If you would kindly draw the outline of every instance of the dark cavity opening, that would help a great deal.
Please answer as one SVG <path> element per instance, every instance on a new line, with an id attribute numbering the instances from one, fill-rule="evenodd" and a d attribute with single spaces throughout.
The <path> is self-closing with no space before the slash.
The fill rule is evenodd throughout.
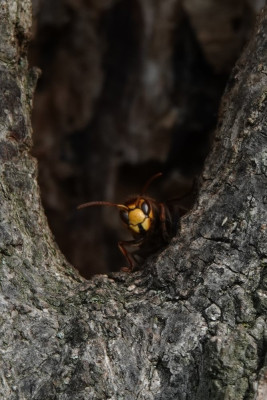
<path id="1" fill-rule="evenodd" d="M 161 201 L 184 194 L 190 189 L 200 173 L 212 142 L 212 134 L 216 126 L 219 103 L 231 70 L 250 32 L 255 16 L 244 0 L 243 6 L 225 4 L 224 19 L 215 9 L 207 10 L 185 8 L 178 2 L 155 2 L 150 4 L 137 0 L 125 0 L 110 2 L 70 2 L 62 0 L 55 4 L 52 0 L 35 3 L 34 15 L 35 27 L 34 37 L 29 52 L 30 63 L 42 69 L 35 93 L 33 115 L 34 147 L 33 151 L 39 162 L 39 181 L 43 203 L 51 229 L 59 246 L 68 259 L 85 277 L 117 270 L 126 264 L 118 249 L 117 242 L 130 237 L 121 225 L 117 209 L 96 207 L 77 211 L 76 206 L 86 201 L 101 200 L 123 203 L 129 196 L 139 193 L 146 180 L 159 171 L 163 172 L 163 177 L 152 185 L 148 194 Z M 210 30 L 211 13 L 213 19 L 218 19 L 217 32 Z M 224 42 L 220 32 L 227 30 L 229 42 Z"/>

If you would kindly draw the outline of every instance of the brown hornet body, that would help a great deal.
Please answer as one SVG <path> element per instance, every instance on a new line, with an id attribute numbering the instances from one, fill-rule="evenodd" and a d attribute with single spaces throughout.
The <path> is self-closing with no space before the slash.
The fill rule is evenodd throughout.
<path id="1" fill-rule="evenodd" d="M 123 204 L 119 204 L 108 202 L 99 201 L 86 203 L 79 206 L 78 209 L 98 205 L 112 206 L 119 209 L 121 219 L 133 236 L 133 240 L 127 241 L 120 241 L 118 244 L 119 249 L 128 261 L 128 267 L 122 269 L 126 271 L 132 271 L 140 259 L 144 259 L 158 250 L 168 243 L 175 233 L 177 229 L 179 220 L 179 208 L 174 214 L 174 208 L 166 203 L 160 202 L 143 194 L 153 180 L 162 175 L 161 172 L 151 177 L 146 184 L 140 195 L 128 200 Z M 127 248 L 131 249 L 130 253 Z"/>

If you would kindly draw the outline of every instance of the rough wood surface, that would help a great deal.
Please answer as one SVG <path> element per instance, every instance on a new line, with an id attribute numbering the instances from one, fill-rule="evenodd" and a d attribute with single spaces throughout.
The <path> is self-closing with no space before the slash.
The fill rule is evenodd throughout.
<path id="1" fill-rule="evenodd" d="M 181 231 L 165 251 L 149 260 L 144 271 L 130 275 L 119 273 L 112 276 L 97 276 L 89 282 L 83 281 L 65 261 L 53 242 L 41 207 L 36 179 L 36 162 L 29 154 L 31 141 L 29 117 L 34 78 L 27 68 L 24 47 L 30 27 L 30 1 L 2 1 L 0 10 L 1 30 L 0 83 L 1 90 L 0 139 L 0 256 L 1 310 L 0 339 L 1 361 L 0 397 L 4 399 L 125 400 L 181 400 L 262 399 L 266 390 L 266 240 L 266 184 L 267 172 L 266 125 L 266 43 L 267 13 L 262 13 L 258 28 L 234 70 L 223 100 L 220 121 L 214 140 L 213 149 L 206 163 L 198 202 L 192 212 L 182 220 Z"/>

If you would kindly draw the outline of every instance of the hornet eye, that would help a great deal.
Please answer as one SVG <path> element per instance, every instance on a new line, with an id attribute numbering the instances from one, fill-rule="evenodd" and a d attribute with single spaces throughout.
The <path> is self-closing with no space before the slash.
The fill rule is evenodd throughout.
<path id="1" fill-rule="evenodd" d="M 148 203 L 145 201 L 144 201 L 141 206 L 141 210 L 143 211 L 146 216 L 148 216 L 148 215 L 150 211 L 150 207 L 149 203 Z"/>
<path id="2" fill-rule="evenodd" d="M 124 223 L 127 223 L 125 224 L 129 225 L 129 216 L 128 211 L 124 210 L 120 211 L 120 216 Z"/>

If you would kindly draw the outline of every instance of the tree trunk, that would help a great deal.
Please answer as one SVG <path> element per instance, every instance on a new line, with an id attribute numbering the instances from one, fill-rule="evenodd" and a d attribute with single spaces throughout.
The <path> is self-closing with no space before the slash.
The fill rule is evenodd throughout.
<path id="1" fill-rule="evenodd" d="M 1 319 L 0 332 L 1 354 L 1 379 L 0 396 L 4 399 L 97 399 L 184 400 L 254 399 L 261 400 L 267 396 L 266 365 L 266 249 L 266 179 L 267 175 L 266 144 L 266 42 L 267 12 L 262 12 L 257 28 L 242 56 L 234 69 L 222 102 L 219 125 L 215 135 L 212 150 L 206 162 L 197 203 L 191 212 L 182 218 L 180 231 L 164 251 L 148 260 L 143 271 L 131 274 L 117 273 L 95 277 L 89 282 L 83 280 L 65 260 L 53 241 L 41 206 L 36 178 L 37 168 L 35 159 L 30 155 L 31 143 L 30 115 L 32 94 L 36 77 L 27 67 L 26 48 L 31 25 L 30 0 L 20 1 L 3 2 L 0 10 L 1 26 L 1 48 L 0 71 L 1 95 L 0 132 L 0 201 Z"/>

